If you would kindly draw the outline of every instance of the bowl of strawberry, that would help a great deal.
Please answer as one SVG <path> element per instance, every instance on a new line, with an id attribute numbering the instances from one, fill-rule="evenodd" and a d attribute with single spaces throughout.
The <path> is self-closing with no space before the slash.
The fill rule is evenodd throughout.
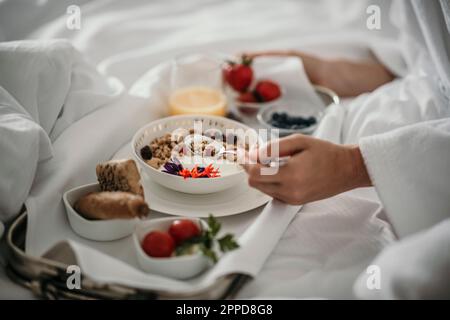
<path id="1" fill-rule="evenodd" d="M 220 254 L 233 250 L 239 247 L 232 234 L 228 234 L 218 237 L 220 229 L 220 224 L 211 214 L 206 221 L 196 218 L 168 218 L 154 219 L 143 221 L 137 225 L 133 236 L 133 240 L 138 262 L 143 271 L 181 280 L 195 277 L 213 263 L 217 262 Z"/>
<path id="2" fill-rule="evenodd" d="M 255 114 L 261 106 L 265 106 L 274 103 L 283 95 L 283 91 L 280 85 L 274 81 L 269 79 L 255 79 L 252 67 L 252 60 L 244 55 L 241 58 L 241 62 L 226 61 L 223 68 L 223 75 L 224 81 L 229 89 L 228 92 L 231 99 L 231 103 L 235 105 L 238 110 L 246 114 Z"/>

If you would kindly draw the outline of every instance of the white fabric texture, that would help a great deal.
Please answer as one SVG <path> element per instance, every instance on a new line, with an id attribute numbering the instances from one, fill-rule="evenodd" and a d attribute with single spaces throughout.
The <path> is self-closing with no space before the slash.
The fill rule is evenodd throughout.
<path id="1" fill-rule="evenodd" d="M 289 223 L 299 210 L 300 206 L 290 206 L 278 201 L 271 201 L 258 215 L 231 217 L 238 230 L 244 228 L 244 233 L 237 239 L 241 247 L 221 257 L 218 263 L 199 276 L 185 281 L 167 278 L 156 274 L 142 272 L 133 260 L 134 256 L 132 252 L 125 257 L 121 249 L 129 249 L 132 245 L 130 237 L 111 244 L 102 243 L 103 248 L 99 250 L 100 244 L 87 241 L 86 246 L 77 241 L 72 240 L 62 241 L 48 251 L 45 255 L 58 256 L 54 252 L 65 246 L 69 246 L 76 257 L 76 262 L 80 267 L 85 275 L 101 283 L 114 283 L 146 289 L 157 289 L 178 294 L 195 292 L 214 285 L 216 279 L 231 274 L 238 273 L 256 276 L 264 264 L 267 257 L 271 252 Z M 236 233 L 236 229 L 229 226 L 230 219 L 220 219 L 223 227 L 228 227 L 229 231 Z M 259 237 L 261 233 L 265 234 L 264 240 Z M 70 234 L 70 239 L 74 238 Z"/>
<path id="2" fill-rule="evenodd" d="M 0 184 L 0 212 L 2 221 L 18 212 L 27 196 L 33 182 L 38 163 L 52 156 L 52 143 L 65 128 L 93 110 L 110 102 L 121 94 L 122 86 L 115 78 L 107 79 L 98 72 L 94 66 L 88 63 L 76 49 L 66 40 L 31 41 L 0 42 L 0 123 L 2 156 L 0 160 L 1 169 Z"/>
<path id="3" fill-rule="evenodd" d="M 100 69 L 119 78 L 128 86 L 139 87 L 138 77 L 159 62 L 184 52 L 224 51 L 230 53 L 259 48 L 303 48 L 329 56 L 345 56 L 358 59 L 370 57 L 367 43 L 377 43 L 384 33 L 383 44 L 390 38 L 388 24 L 381 32 L 369 33 L 365 26 L 365 10 L 368 4 L 363 1 L 326 3 L 319 5 L 307 2 L 284 1 L 278 10 L 274 10 L 272 1 L 261 1 L 256 8 L 253 1 L 233 1 L 225 2 L 199 0 L 190 2 L 104 1 L 82 7 L 83 24 L 86 28 L 76 31 L 66 29 L 64 17 L 36 32 L 34 38 L 69 38 L 74 45 L 97 63 Z M 383 221 L 383 213 L 373 188 L 333 198 L 326 202 L 308 204 L 294 220 L 255 280 L 240 293 L 240 298 L 272 295 L 298 297 L 353 297 L 351 287 L 357 275 L 377 252 L 394 239 L 388 224 Z M 138 99 L 134 91 L 132 95 L 119 102 L 129 110 L 115 105 L 89 115 L 63 132 L 54 143 L 55 157 L 40 168 L 27 206 L 32 214 L 47 202 L 58 202 L 57 208 L 46 213 L 54 218 L 55 225 L 64 225 L 65 232 L 70 232 L 62 205 L 59 201 L 62 191 L 76 185 L 95 180 L 95 172 L 90 170 L 97 162 L 110 158 L 119 145 L 126 142 L 140 125 L 151 119 L 162 115 L 159 110 L 152 108 L 165 100 L 159 94 Z M 73 142 L 72 149 L 84 151 L 68 156 L 64 144 L 68 141 Z M 134 255 L 124 243 L 122 259 L 132 261 Z M 153 83 L 157 85 L 160 69 L 153 72 Z M 78 172 L 75 177 L 64 170 L 64 165 Z M 35 246 L 33 252 L 44 252 L 47 248 Z M 329 237 L 321 237 L 320 229 L 327 230 Z M 30 224 L 34 223 L 36 215 L 30 214 Z M 315 295 L 310 289 L 317 280 Z M 335 33 L 329 34 L 330 25 L 334 25 Z M 335 12 L 339 10 L 343 11 L 337 20 Z M 37 243 L 36 239 L 29 238 L 27 243 Z M 329 139 L 337 138 L 331 134 L 324 134 Z M 284 286 L 279 279 L 289 279 Z M 360 212 L 365 213 L 361 218 L 357 218 Z M 98 243 L 100 249 L 107 246 Z"/>
<path id="4" fill-rule="evenodd" d="M 66 30 L 64 17 L 35 32 L 33 38 L 68 38 L 81 51 L 93 60 L 102 70 L 119 78 L 127 85 L 132 85 L 141 74 L 158 63 L 184 51 L 226 51 L 231 53 L 254 49 L 300 48 L 326 56 L 342 56 L 359 59 L 369 57 L 369 48 L 380 48 L 373 51 L 377 57 L 386 57 L 389 68 L 402 76 L 417 58 L 407 59 L 395 45 L 397 32 L 384 19 L 382 29 L 371 33 L 366 27 L 366 7 L 375 1 L 348 1 L 312 2 L 284 1 L 274 10 L 272 1 L 229 1 L 208 1 L 204 0 L 151 2 L 138 0 L 126 1 L 97 1 L 82 8 L 84 29 L 78 30 Z M 293 221 L 258 275 L 240 294 L 241 298 L 274 296 L 297 297 L 353 298 L 352 286 L 355 279 L 382 249 L 394 241 L 395 237 L 386 221 L 386 213 L 373 188 L 355 190 L 323 201 L 306 204 Z M 95 172 L 88 172 L 97 162 L 110 158 L 120 144 L 126 142 L 140 125 L 161 114 L 148 108 L 150 100 L 157 103 L 159 96 L 147 99 L 123 98 L 121 105 L 115 104 L 90 114 L 67 128 L 55 141 L 53 146 L 55 157 L 39 166 L 35 183 L 27 205 L 32 212 L 43 205 L 41 196 L 45 195 L 45 200 L 58 203 L 57 208 L 49 215 L 54 215 L 55 223 L 68 227 L 60 199 L 62 190 L 95 179 Z M 383 87 L 371 94 L 362 96 L 353 103 L 331 108 L 318 131 L 317 136 L 336 142 L 356 142 L 362 137 L 391 130 L 420 121 L 437 119 L 445 114 L 442 103 L 434 100 L 433 85 L 420 69 L 416 77 L 405 78 Z M 75 141 L 72 150 L 81 150 L 74 154 L 66 154 L 65 141 Z M 390 1 L 380 1 L 381 13 L 387 13 Z M 72 175 L 64 171 L 65 164 L 83 175 Z M 57 179 L 60 187 L 43 189 L 43 185 L 53 185 Z M 78 139 L 73 138 L 81 132 L 89 132 Z M 131 127 L 124 127 L 123 123 L 133 123 Z M 410 52 L 417 55 L 417 46 Z"/>
<path id="5" fill-rule="evenodd" d="M 449 183 L 450 171 L 450 118 L 408 126 L 384 134 L 367 137 L 360 140 L 360 145 L 369 173 L 392 223 L 397 233 L 401 237 L 429 228 L 450 216 L 450 187 Z"/>
<path id="6" fill-rule="evenodd" d="M 46 159 L 52 156 L 52 148 L 50 139 L 40 125 L 35 122 L 28 113 L 7 91 L 0 87 L 0 146 L 1 154 L 0 163 L 1 167 L 0 174 L 0 220 L 5 221 L 13 215 L 19 212 L 27 196 L 33 182 L 38 162 Z"/>
<path id="7" fill-rule="evenodd" d="M 113 78 L 106 78 L 97 71 L 94 66 L 87 62 L 82 56 L 67 40 L 50 40 L 46 41 L 19 41 L 0 43 L 0 85 L 13 96 L 53 140 L 69 125 L 83 116 L 95 109 L 110 102 L 120 94 L 122 89 L 120 82 Z"/>
<path id="8" fill-rule="evenodd" d="M 450 6 L 448 0 L 441 0 L 430 3 L 429 1 L 421 0 L 414 0 L 411 3 L 425 42 L 427 50 L 435 68 L 436 73 L 439 78 L 439 88 L 446 97 L 450 102 L 450 23 Z"/>
<path id="9" fill-rule="evenodd" d="M 449 267 L 450 263 L 448 230 L 450 213 L 450 79 L 448 70 L 450 63 L 450 35 L 448 25 L 450 18 L 450 12 L 447 1 L 426 2 L 418 0 L 409 2 L 402 2 L 401 14 L 399 21 L 403 31 L 402 35 L 404 55 L 409 67 L 408 75 L 400 81 L 381 90 L 389 95 L 372 94 L 369 98 L 369 107 L 376 103 L 390 106 L 377 116 L 369 111 L 359 110 L 367 118 L 372 118 L 372 126 L 377 129 L 381 127 L 380 115 L 388 115 L 390 122 L 388 126 L 402 122 L 408 126 L 382 134 L 367 136 L 361 135 L 359 142 L 368 171 L 397 234 L 402 238 L 430 228 L 446 219 L 447 222 L 428 230 L 422 235 L 413 236 L 400 242 L 382 253 L 373 263 L 380 268 L 381 286 L 378 290 L 369 290 L 365 282 L 368 274 L 362 273 L 355 289 L 356 296 L 363 298 L 409 299 L 428 298 L 450 298 Z M 406 110 L 406 118 L 398 117 L 400 109 Z M 394 104 L 386 104 L 394 96 Z"/>
<path id="10" fill-rule="evenodd" d="M 440 60 L 433 59 L 433 52 L 438 48 L 428 49 L 430 44 L 447 37 L 447 44 L 443 43 L 440 47 L 447 45 L 450 39 L 442 13 L 436 13 L 440 8 L 439 2 L 428 3 L 428 8 L 414 9 L 422 1 L 407 2 L 398 0 L 395 4 L 391 13 L 402 32 L 400 38 L 403 59 L 407 68 L 407 75 L 381 87 L 369 94 L 361 95 L 350 104 L 342 128 L 342 143 L 360 143 L 370 175 L 399 236 L 403 236 L 431 226 L 450 214 L 450 206 L 445 179 L 450 169 L 448 148 L 445 148 L 448 137 L 445 131 L 446 122 L 450 116 L 450 103 L 440 85 L 447 80 L 439 75 L 440 65 L 448 53 L 444 50 L 439 52 Z M 392 60 L 387 51 L 382 53 L 379 47 L 379 56 L 385 61 Z M 422 29 L 428 30 L 434 28 L 433 38 L 427 36 L 426 42 Z M 432 20 L 420 18 L 420 14 L 429 17 L 431 13 L 437 18 Z M 398 60 L 398 70 L 403 69 L 402 62 Z M 392 131 L 407 125 L 409 129 Z M 429 121 L 431 125 L 415 124 Z M 435 119 L 447 119 L 439 122 L 431 122 Z M 436 20 L 442 24 L 436 26 Z M 428 27 L 425 21 L 430 21 Z"/>
<path id="11" fill-rule="evenodd" d="M 405 238 L 401 241 L 385 249 L 371 264 L 377 266 L 380 271 L 379 290 L 368 289 L 367 283 L 371 281 L 369 272 L 361 274 L 354 286 L 354 290 L 358 298 L 365 299 L 449 299 L 450 293 L 450 219 L 447 219 L 424 231 Z"/>

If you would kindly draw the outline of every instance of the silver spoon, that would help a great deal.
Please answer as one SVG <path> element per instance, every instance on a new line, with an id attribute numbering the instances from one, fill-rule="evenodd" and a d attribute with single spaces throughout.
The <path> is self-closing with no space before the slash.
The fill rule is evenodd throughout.
<path id="1" fill-rule="evenodd" d="M 218 159 L 224 155 L 238 155 L 237 151 L 233 150 L 227 150 L 223 145 L 211 138 L 202 135 L 198 135 L 192 134 L 194 135 L 189 135 L 185 137 L 184 141 L 191 153 L 195 155 L 195 150 L 192 149 L 193 144 L 200 143 L 200 145 L 202 141 L 206 141 L 209 145 L 213 144 L 215 148 L 215 155 L 211 158 Z M 280 167 L 286 164 L 290 157 L 289 156 L 285 157 L 279 157 L 275 158 L 268 163 L 268 167 Z"/>

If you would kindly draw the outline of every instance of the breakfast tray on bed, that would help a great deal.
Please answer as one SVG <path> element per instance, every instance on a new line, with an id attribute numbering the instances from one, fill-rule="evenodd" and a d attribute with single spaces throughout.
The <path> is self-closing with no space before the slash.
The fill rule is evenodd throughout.
<path id="1" fill-rule="evenodd" d="M 69 274 L 67 270 L 68 264 L 53 260 L 49 257 L 35 257 L 25 254 L 24 247 L 27 224 L 27 214 L 24 210 L 11 224 L 6 234 L 7 258 L 6 272 L 13 281 L 32 291 L 36 296 L 46 299 L 231 299 L 251 277 L 241 274 L 228 275 L 219 279 L 211 286 L 201 291 L 178 295 L 162 291 L 144 290 L 112 283 L 105 284 L 96 282 L 85 275 L 81 275 L 81 289 L 69 289 L 66 284 Z"/>
<path id="2" fill-rule="evenodd" d="M 145 290 L 113 283 L 100 283 L 85 275 L 81 274 L 81 289 L 72 290 L 67 287 L 67 280 L 71 273 L 67 273 L 67 267 L 72 263 L 65 263 L 71 259 L 75 262 L 73 252 L 58 252 L 59 256 L 70 256 L 63 262 L 51 256 L 35 257 L 27 254 L 24 249 L 27 226 L 27 213 L 24 209 L 12 223 L 6 233 L 6 272 L 12 280 L 32 291 L 36 296 L 47 299 L 232 299 L 251 278 L 249 275 L 237 273 L 227 275 L 217 279 L 214 283 L 206 288 L 187 294 L 179 294 L 157 290 Z M 339 104 L 339 99 L 335 93 L 324 87 L 314 86 L 315 90 L 326 106 L 333 104 Z M 236 119 L 245 123 L 245 119 Z"/>

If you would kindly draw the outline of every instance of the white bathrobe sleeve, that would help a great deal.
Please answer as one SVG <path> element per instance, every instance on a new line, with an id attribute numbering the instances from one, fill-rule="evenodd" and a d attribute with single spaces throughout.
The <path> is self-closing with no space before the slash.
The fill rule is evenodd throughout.
<path id="1" fill-rule="evenodd" d="M 386 133 L 362 138 L 359 142 L 362 154 L 371 179 L 374 185 L 397 234 L 400 238 L 424 229 L 431 227 L 450 216 L 450 118 L 426 122 L 405 127 Z"/>
<path id="2" fill-rule="evenodd" d="M 353 287 L 355 296 L 361 299 L 449 299 L 450 297 L 450 218 L 432 228 L 409 237 L 386 248 L 371 264 L 368 269 L 359 276 Z M 374 277 L 378 275 L 379 279 L 375 281 Z M 378 270 L 377 275 L 373 270 Z"/>

